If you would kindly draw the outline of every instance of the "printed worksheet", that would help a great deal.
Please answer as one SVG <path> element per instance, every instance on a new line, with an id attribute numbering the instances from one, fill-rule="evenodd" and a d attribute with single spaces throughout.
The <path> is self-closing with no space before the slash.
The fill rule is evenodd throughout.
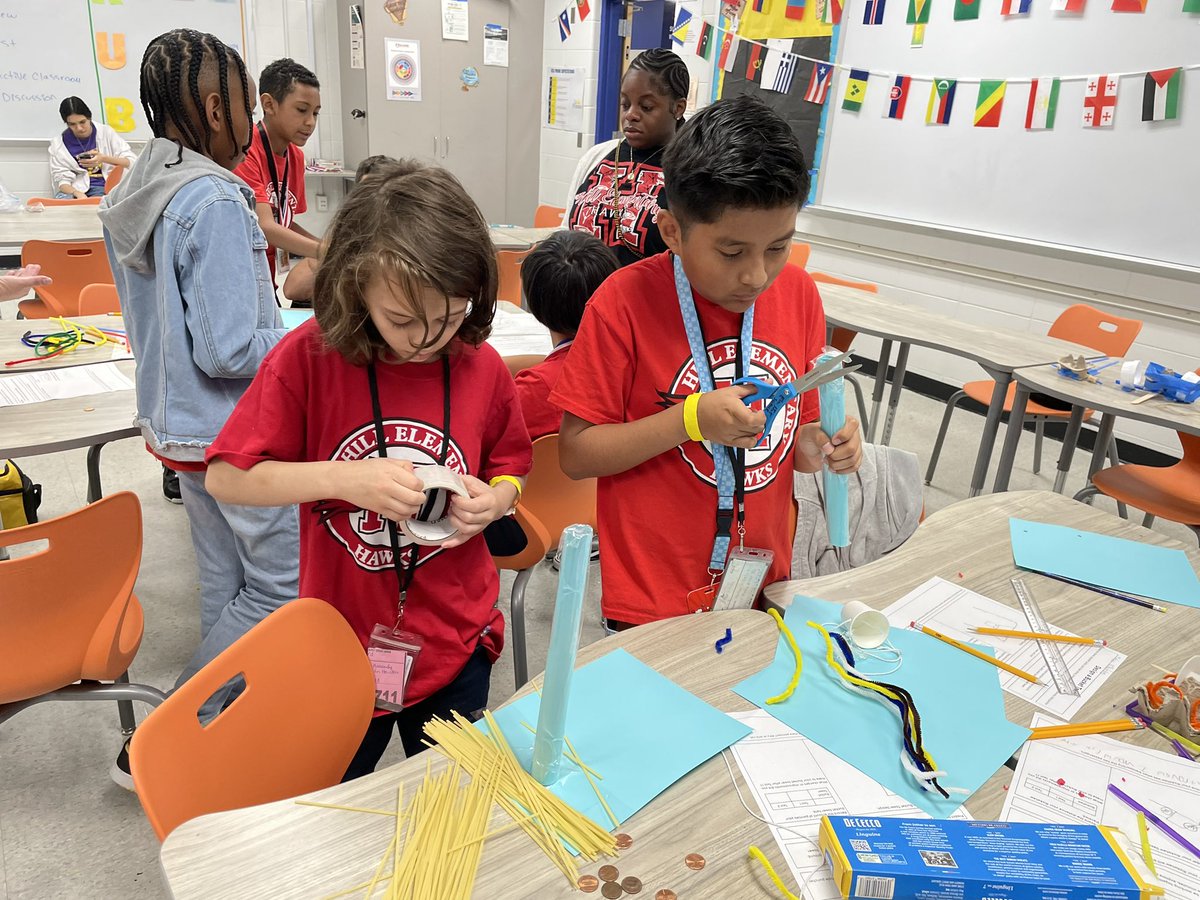
<path id="1" fill-rule="evenodd" d="M 1049 644 L 1059 651 L 1079 692 L 1079 696 L 1059 693 L 1038 641 L 976 634 L 972 629 L 978 627 L 1030 631 L 1030 625 L 1023 611 L 1017 606 L 1009 606 L 936 576 L 883 610 L 893 628 L 906 627 L 914 621 L 961 641 L 993 647 L 997 658 L 1037 677 L 1041 683 L 1036 685 L 997 668 L 1002 689 L 1066 720 L 1070 720 L 1125 659 L 1125 655 L 1107 647 L 1061 643 Z M 1049 624 L 1049 632 L 1058 635 L 1071 635 L 1063 629 Z"/>
<path id="2" fill-rule="evenodd" d="M 927 814 L 875 782 L 816 743 L 810 741 L 763 710 L 728 714 L 753 729 L 753 733 L 732 745 L 732 752 L 764 819 L 788 828 L 771 826 L 771 832 L 783 852 L 795 881 L 788 889 L 804 884 L 804 894 L 811 900 L 841 900 L 817 843 L 820 818 L 825 815 L 866 815 L 929 819 Z M 961 807 L 952 818 L 969 819 L 969 814 Z"/>
<path id="3" fill-rule="evenodd" d="M 115 363 L 99 363 L 92 365 L 30 372 L 0 377 L 0 406 L 13 406 L 125 390 L 133 390 L 133 382 L 121 372 Z"/>
<path id="4" fill-rule="evenodd" d="M 1200 845 L 1200 764 L 1166 752 L 1143 748 L 1108 737 L 1092 735 L 1029 742 L 1023 750 L 1004 802 L 1001 821 L 1112 825 L 1120 829 L 1135 846 L 1141 846 L 1135 811 L 1106 789 L 1111 783 L 1161 818 L 1193 845 Z M 1154 866 L 1168 900 L 1200 900 L 1200 860 L 1152 824 L 1148 828 Z M 1035 714 L 1033 727 L 1061 724 L 1049 716 Z"/>

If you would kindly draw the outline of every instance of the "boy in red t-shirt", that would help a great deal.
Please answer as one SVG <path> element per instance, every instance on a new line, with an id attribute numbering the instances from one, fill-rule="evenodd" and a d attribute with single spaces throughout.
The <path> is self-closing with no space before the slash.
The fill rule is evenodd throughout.
<path id="1" fill-rule="evenodd" d="M 287 272 L 291 254 L 314 258 L 318 256 L 320 240 L 296 222 L 294 217 L 306 211 L 304 146 L 315 129 L 321 106 L 319 82 L 313 72 L 290 58 L 273 61 L 262 71 L 259 81 L 263 118 L 256 128 L 245 159 L 234 171 L 254 192 L 259 223 L 268 241 L 267 256 L 273 280 L 277 271 Z"/>
<path id="2" fill-rule="evenodd" d="M 540 363 L 516 373 L 515 385 L 531 440 L 559 431 L 563 411 L 549 401 L 550 395 L 556 384 L 578 328 L 588 301 L 606 278 L 618 269 L 619 263 L 613 251 L 594 236 L 580 232 L 562 231 L 550 236 L 525 257 L 521 266 L 521 284 L 527 307 L 536 319 L 549 330 L 553 345 L 553 351 Z"/>
<path id="3" fill-rule="evenodd" d="M 604 615 L 613 629 L 692 612 L 711 604 L 711 586 L 720 575 L 730 543 L 774 552 L 766 583 L 787 578 L 793 518 L 793 472 L 855 472 L 861 460 L 861 439 L 855 419 L 830 438 L 820 429 L 815 391 L 787 405 L 764 436 L 765 415 L 742 402 L 754 389 L 730 384 L 738 376 L 750 376 L 784 385 L 808 370 L 825 345 L 825 322 L 819 296 L 808 273 L 787 264 L 799 209 L 809 190 L 807 164 L 787 123 L 759 100 L 742 97 L 716 102 L 694 116 L 670 144 L 664 158 L 666 208 L 659 212 L 659 228 L 670 251 L 626 267 L 608 279 L 591 300 L 551 401 L 564 409 L 560 445 L 563 469 L 574 478 L 597 477 Z"/>

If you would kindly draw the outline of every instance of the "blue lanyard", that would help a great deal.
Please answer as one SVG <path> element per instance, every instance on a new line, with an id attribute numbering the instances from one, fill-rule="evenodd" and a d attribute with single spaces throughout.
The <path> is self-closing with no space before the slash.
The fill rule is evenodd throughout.
<path id="1" fill-rule="evenodd" d="M 738 504 L 739 528 L 744 524 L 744 464 L 737 466 L 742 484 L 736 484 L 733 459 L 735 455 L 730 449 L 711 443 L 718 494 L 717 527 L 709 568 L 714 575 L 723 571 L 728 553 L 736 492 Z M 677 294 L 686 334 L 701 390 L 706 392 L 715 390 L 715 382 L 691 287 L 684 272 L 681 260 L 676 255 L 673 260 Z M 754 311 L 753 305 L 742 317 L 738 357 L 740 365 L 748 365 L 751 358 Z M 744 460 L 744 451 L 739 450 L 736 456 Z M 741 377 L 744 373 L 738 370 L 735 377 Z"/>

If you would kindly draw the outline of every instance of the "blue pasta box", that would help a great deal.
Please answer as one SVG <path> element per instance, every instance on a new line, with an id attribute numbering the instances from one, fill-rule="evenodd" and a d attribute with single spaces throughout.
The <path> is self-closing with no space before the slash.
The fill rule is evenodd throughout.
<path id="1" fill-rule="evenodd" d="M 1133 900 L 1146 900 L 1165 894 L 1132 845 L 1118 829 L 1105 826 L 841 816 L 825 817 L 821 821 L 819 842 L 842 898 L 878 900 Z"/>

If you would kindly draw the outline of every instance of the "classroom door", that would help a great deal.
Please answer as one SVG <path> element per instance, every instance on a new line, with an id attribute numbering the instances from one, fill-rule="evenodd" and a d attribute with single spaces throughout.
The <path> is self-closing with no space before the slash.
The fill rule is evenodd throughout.
<path id="1" fill-rule="evenodd" d="M 344 111 L 342 124 L 343 140 L 343 166 L 352 170 L 369 154 L 368 131 L 366 117 L 368 105 L 364 9 L 364 2 L 348 0 L 340 0 L 337 7 L 339 44 L 343 49 L 339 56 L 339 72 L 341 107 Z"/>

